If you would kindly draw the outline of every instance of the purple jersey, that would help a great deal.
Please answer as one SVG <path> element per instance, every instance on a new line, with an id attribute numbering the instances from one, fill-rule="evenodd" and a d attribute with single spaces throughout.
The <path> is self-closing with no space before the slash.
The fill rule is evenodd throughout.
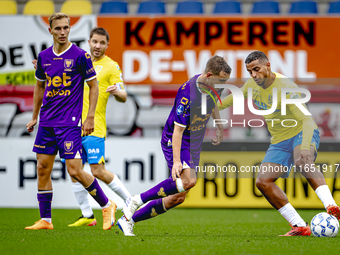
<path id="1" fill-rule="evenodd" d="M 53 46 L 43 51 L 39 54 L 36 73 L 36 79 L 40 81 L 47 81 L 43 101 L 40 112 L 40 126 L 49 127 L 81 126 L 82 121 L 81 120 L 83 101 L 84 81 L 88 81 L 95 78 L 96 74 L 93 67 L 90 55 L 85 51 L 72 44 L 63 52 L 57 55 L 53 50 Z"/>
<path id="2" fill-rule="evenodd" d="M 186 128 L 182 137 L 182 148 L 184 146 L 188 148 L 193 152 L 200 152 L 205 133 L 207 123 L 208 123 L 211 113 L 215 106 L 214 100 L 209 96 L 207 96 L 207 115 L 201 115 L 201 93 L 196 84 L 199 74 L 190 79 L 180 87 L 177 93 L 173 107 L 166 122 L 162 136 L 162 146 L 169 146 L 169 141 L 172 141 L 172 137 L 174 129 L 174 125 L 178 125 Z"/>

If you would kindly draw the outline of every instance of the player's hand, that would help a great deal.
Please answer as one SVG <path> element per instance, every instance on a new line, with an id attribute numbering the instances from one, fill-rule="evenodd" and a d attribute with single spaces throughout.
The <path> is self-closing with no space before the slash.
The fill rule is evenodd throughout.
<path id="1" fill-rule="evenodd" d="M 30 133 L 34 131 L 34 127 L 37 123 L 37 120 L 35 119 L 31 119 L 33 120 L 30 120 L 28 124 L 26 126 L 28 132 Z"/>
<path id="2" fill-rule="evenodd" d="M 300 151 L 300 155 L 298 159 L 296 160 L 296 164 L 297 166 L 301 166 L 304 167 L 306 165 L 310 166 L 314 163 L 313 162 L 312 156 L 310 150 L 303 149 L 301 150 Z"/>
<path id="3" fill-rule="evenodd" d="M 223 129 L 217 129 L 216 132 L 216 137 L 215 139 L 211 138 L 212 144 L 215 145 L 219 145 L 223 139 Z"/>
<path id="4" fill-rule="evenodd" d="M 92 133 L 93 131 L 94 133 L 94 117 L 87 117 L 82 126 L 83 136 L 86 136 Z"/>
<path id="5" fill-rule="evenodd" d="M 32 64 L 33 64 L 35 69 L 37 69 L 37 60 L 35 58 L 32 62 Z"/>
<path id="6" fill-rule="evenodd" d="M 117 87 L 114 83 L 114 85 L 109 86 L 106 91 L 107 93 L 108 91 L 111 95 L 116 96 L 118 91 Z"/>
<path id="7" fill-rule="evenodd" d="M 182 163 L 180 162 L 176 162 L 173 164 L 172 171 L 172 177 L 175 182 L 177 178 L 180 178 L 180 175 L 183 169 Z"/>

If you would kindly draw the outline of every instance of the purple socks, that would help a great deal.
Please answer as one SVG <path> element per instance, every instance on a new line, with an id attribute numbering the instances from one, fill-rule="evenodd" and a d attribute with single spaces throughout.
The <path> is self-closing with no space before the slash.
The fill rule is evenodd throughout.
<path id="1" fill-rule="evenodd" d="M 51 218 L 51 204 L 53 193 L 52 189 L 51 191 L 38 191 L 37 198 L 39 203 L 40 217 L 43 218 Z M 45 192 L 43 193 L 38 193 L 40 192 Z"/>
<path id="2" fill-rule="evenodd" d="M 172 177 L 167 179 L 161 182 L 152 188 L 145 192 L 140 194 L 143 203 L 145 203 L 151 200 L 155 200 L 156 199 L 161 198 L 174 194 L 179 193 L 179 192 L 176 185 L 176 181 L 173 181 Z"/>
<path id="3" fill-rule="evenodd" d="M 89 192 L 89 193 L 97 202 L 101 207 L 105 206 L 108 202 L 108 199 L 99 185 L 96 179 L 94 179 L 93 183 L 85 189 Z"/>
<path id="4" fill-rule="evenodd" d="M 132 218 L 134 222 L 137 222 L 151 218 L 163 213 L 167 211 L 166 210 L 163 206 L 163 199 L 161 198 L 159 199 L 157 199 L 150 202 L 145 206 L 141 208 L 135 212 Z"/>

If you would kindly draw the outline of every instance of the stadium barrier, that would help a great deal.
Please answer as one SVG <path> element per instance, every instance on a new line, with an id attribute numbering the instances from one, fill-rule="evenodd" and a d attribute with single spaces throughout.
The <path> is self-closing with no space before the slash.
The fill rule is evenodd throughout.
<path id="1" fill-rule="evenodd" d="M 207 172 L 199 171 L 197 185 L 189 193 L 185 203 L 180 207 L 191 208 L 270 208 L 269 204 L 256 188 L 253 171 L 242 176 L 241 170 L 242 166 L 250 168 L 260 164 L 269 143 L 226 143 L 213 147 L 208 143 L 204 143 L 200 166 L 228 166 L 232 169 L 238 169 L 239 177 L 232 171 L 226 173 L 222 171 L 218 174 L 214 171 Z M 159 139 L 145 138 L 109 138 L 106 142 L 106 168 L 118 175 L 131 194 L 135 194 L 145 191 L 169 176 L 169 172 L 161 150 Z M 34 138 L 0 138 L 0 153 L 1 157 L 0 170 L 0 207 L 34 208 L 38 206 L 36 198 L 37 186 L 36 157 L 32 150 Z M 77 204 L 73 194 L 71 181 L 64 165 L 57 156 L 52 173 L 54 195 L 53 208 L 77 208 Z M 305 180 L 298 178 L 289 178 L 277 182 L 285 190 L 291 203 L 298 208 L 319 208 L 323 207 L 315 194 L 307 184 Z M 340 183 L 336 174 L 340 169 L 339 144 L 323 144 L 320 149 L 316 163 L 323 169 L 327 165 L 327 181 L 336 201 L 340 204 Z M 119 207 L 123 206 L 123 201 L 119 198 L 105 185 L 101 185 L 110 198 L 117 202 Z M 93 208 L 99 208 L 93 199 L 89 199 Z M 89 172 L 89 166 L 84 169 Z"/>

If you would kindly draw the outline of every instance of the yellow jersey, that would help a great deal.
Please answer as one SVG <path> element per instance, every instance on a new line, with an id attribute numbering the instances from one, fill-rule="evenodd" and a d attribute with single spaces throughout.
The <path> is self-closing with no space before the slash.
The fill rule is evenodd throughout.
<path id="1" fill-rule="evenodd" d="M 95 112 L 95 116 L 94 120 L 95 124 L 94 132 L 89 135 L 99 137 L 101 138 L 106 137 L 107 130 L 106 121 L 106 109 L 108 100 L 110 93 L 106 91 L 108 87 L 115 84 L 120 87 L 120 90 L 125 90 L 124 88 L 121 69 L 117 63 L 107 56 L 105 56 L 101 59 L 93 62 L 93 65 L 97 74 L 98 85 L 99 89 L 99 94 L 96 108 Z M 89 108 L 89 86 L 85 83 L 84 90 L 82 118 L 83 123 L 87 116 Z"/>
<path id="2" fill-rule="evenodd" d="M 312 139 L 314 129 L 317 129 L 317 126 L 311 117 L 306 115 L 294 104 L 287 104 L 286 115 L 281 115 L 281 88 L 297 88 L 298 86 L 290 79 L 278 73 L 274 73 L 276 77 L 273 83 L 268 88 L 264 89 L 256 84 L 253 78 L 250 78 L 241 89 L 245 98 L 248 98 L 248 88 L 252 88 L 253 93 L 252 96 L 255 104 L 259 110 L 264 110 L 271 109 L 273 97 L 273 88 L 277 88 L 277 106 L 275 111 L 271 114 L 265 115 L 263 116 L 267 124 L 268 129 L 272 137 L 270 143 L 275 144 L 291 138 L 303 131 L 303 133 L 301 149 L 310 149 L 310 143 Z M 229 95 L 222 100 L 222 106 L 219 102 L 218 107 L 221 110 L 230 107 L 233 103 L 233 95 Z M 297 98 L 301 97 L 301 93 L 292 92 L 286 94 L 286 98 Z M 305 104 L 302 105 L 306 108 Z"/>

